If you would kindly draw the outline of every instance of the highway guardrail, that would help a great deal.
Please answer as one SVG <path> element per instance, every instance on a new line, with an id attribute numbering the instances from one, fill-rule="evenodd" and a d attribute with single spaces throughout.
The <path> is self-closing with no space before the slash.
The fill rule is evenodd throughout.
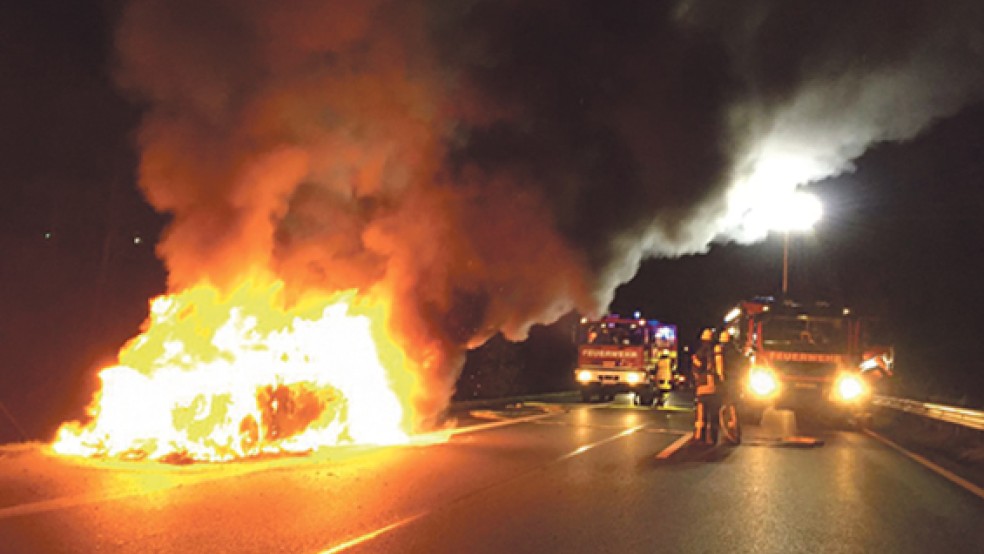
<path id="1" fill-rule="evenodd" d="M 984 411 L 976 410 L 933 403 L 928 403 L 907 399 L 885 396 L 876 396 L 871 400 L 874 405 L 900 411 L 977 430 L 984 431 Z"/>

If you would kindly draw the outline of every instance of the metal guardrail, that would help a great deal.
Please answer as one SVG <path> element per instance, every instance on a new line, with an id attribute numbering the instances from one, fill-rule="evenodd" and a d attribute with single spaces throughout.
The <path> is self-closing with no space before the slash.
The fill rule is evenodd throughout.
<path id="1" fill-rule="evenodd" d="M 959 425 L 984 432 L 984 411 L 944 405 L 886 396 L 876 396 L 871 400 L 874 405 L 897 410 L 948 423 Z"/>

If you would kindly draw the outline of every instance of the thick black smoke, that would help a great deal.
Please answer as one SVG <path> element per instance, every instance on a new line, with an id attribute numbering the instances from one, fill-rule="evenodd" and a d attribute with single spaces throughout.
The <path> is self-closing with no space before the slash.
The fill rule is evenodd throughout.
<path id="1" fill-rule="evenodd" d="M 528 3 L 474 2 L 445 25 L 442 60 L 463 74 L 465 83 L 478 98 L 479 110 L 495 109 L 500 115 L 485 123 L 461 122 L 450 158 L 454 168 L 476 166 L 483 172 L 525 182 L 548 200 L 560 233 L 586 255 L 594 277 L 593 289 L 604 305 L 618 280 L 630 278 L 637 260 L 625 260 L 644 235 L 658 233 L 667 253 L 677 251 L 676 243 L 705 246 L 714 233 L 688 227 L 702 212 L 719 210 L 712 200 L 724 190 L 729 165 L 728 107 L 738 83 L 731 71 L 723 42 L 711 33 L 683 28 L 673 19 L 673 5 L 650 2 L 546 2 Z"/>
<path id="2" fill-rule="evenodd" d="M 141 186 L 154 206 L 175 218 L 159 250 L 171 273 L 172 289 L 206 280 L 227 284 L 259 269 L 273 271 L 295 289 L 357 287 L 393 298 L 393 326 L 421 366 L 431 409 L 448 396 L 464 350 L 499 332 L 522 339 L 532 324 L 550 322 L 571 309 L 593 314 L 605 309 L 618 285 L 632 278 L 642 258 L 700 253 L 715 241 L 754 241 L 768 232 L 760 209 L 806 183 L 845 171 L 872 142 L 910 138 L 934 120 L 982 97 L 984 62 L 982 4 L 978 2 L 788 1 L 713 2 L 464 0 L 375 1 L 133 0 L 124 15 L 119 36 L 122 83 L 149 105 L 141 132 Z"/>

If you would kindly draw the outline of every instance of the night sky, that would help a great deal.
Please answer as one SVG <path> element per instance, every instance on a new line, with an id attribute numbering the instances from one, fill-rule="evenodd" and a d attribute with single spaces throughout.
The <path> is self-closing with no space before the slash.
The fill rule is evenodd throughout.
<path id="1" fill-rule="evenodd" d="M 121 13 L 120 3 L 34 1 L 8 6 L 0 23 L 0 190 L 2 194 L 0 290 L 4 316 L 0 325 L 0 401 L 16 422 L 0 412 L 0 443 L 28 437 L 47 440 L 62 420 L 79 417 L 96 387 L 95 374 L 139 328 L 150 297 L 164 291 L 167 272 L 153 251 L 169 219 L 151 208 L 136 185 L 139 154 L 134 141 L 146 100 L 114 86 L 113 30 Z M 984 104 L 972 101 L 956 113 L 937 119 L 915 137 L 898 142 L 878 142 L 853 162 L 855 169 L 807 187 L 824 201 L 825 216 L 812 233 L 792 238 L 790 289 L 792 297 L 830 300 L 885 319 L 895 336 L 899 393 L 984 405 L 984 268 L 980 262 L 984 229 Z M 716 323 L 738 299 L 778 292 L 781 278 L 782 237 L 772 234 L 754 245 L 715 241 L 707 253 L 645 260 L 635 278 L 618 288 L 611 309 L 624 313 L 640 309 L 646 316 L 679 324 L 685 340 L 696 335 L 700 326 Z M 600 171 L 603 165 L 587 166 L 563 149 L 589 145 L 596 156 L 623 156 L 601 127 L 572 128 L 564 106 L 544 108 L 558 91 L 527 86 L 542 64 L 561 63 L 569 53 L 560 49 L 509 64 L 515 71 L 505 80 L 468 57 L 477 50 L 448 53 L 446 41 L 442 59 L 462 69 L 487 94 L 524 99 L 516 104 L 543 116 L 530 124 L 535 136 L 517 140 L 515 124 L 484 129 L 456 154 L 455 163 L 471 163 L 492 173 L 499 164 L 534 174 L 566 166 L 572 173 Z M 696 151 L 709 163 L 676 170 L 672 156 L 639 170 L 624 189 L 599 189 L 579 198 L 613 234 L 592 233 L 590 211 L 557 218 L 565 238 L 580 245 L 605 282 L 612 256 L 620 254 L 607 238 L 643 222 L 646 205 L 683 205 L 704 193 L 681 187 L 646 193 L 644 176 L 668 166 L 682 180 L 712 180 L 723 171 L 716 164 L 721 152 L 701 140 L 714 132 L 713 108 L 720 100 L 712 93 L 690 99 L 683 88 L 667 93 L 672 101 L 691 110 L 655 113 L 676 130 L 699 124 L 700 132 L 682 134 L 665 149 L 674 154 Z M 489 379 L 486 390 L 508 393 L 569 387 L 571 316 L 550 327 L 534 327 L 529 342 L 517 346 L 498 339 L 470 356 L 461 390 L 473 391 L 475 379 Z M 620 62 L 612 74 L 615 82 L 639 63 L 662 62 L 636 53 L 614 33 L 627 17 L 602 23 L 604 43 Z M 704 65 L 686 78 L 702 85 L 738 87 L 715 63 L 715 50 L 699 39 L 687 48 Z M 748 70 L 769 85 L 761 92 L 772 99 L 788 93 L 790 64 L 780 57 L 763 63 Z M 491 9 L 493 31 L 475 41 L 511 36 L 517 51 L 536 51 L 536 41 Z M 621 93 L 605 83 L 570 101 L 571 106 L 605 102 Z M 663 94 L 659 80 L 645 81 L 625 109 L 632 110 L 648 93 Z M 582 27 L 572 22 L 548 37 L 559 42 L 580 40 Z M 605 73 L 610 68 L 587 47 L 574 53 L 594 61 L 590 71 Z M 564 63 L 554 86 L 566 86 L 580 67 Z M 502 153 L 518 145 L 537 154 L 537 160 Z M 534 13 L 524 20 L 535 29 L 541 22 Z M 618 118 L 619 108 L 594 112 Z M 871 46 L 872 58 L 892 56 Z M 534 131 L 559 139 L 539 142 Z M 638 38 L 657 50 L 668 45 Z M 508 373 L 506 386 L 494 373 Z M 639 208 L 622 213 L 617 205 Z M 460 28 L 479 25 L 470 18 Z"/>
<path id="2" fill-rule="evenodd" d="M 811 234 L 792 238 L 789 275 L 791 298 L 822 299 L 854 308 L 857 312 L 885 319 L 896 343 L 899 392 L 916 398 L 936 394 L 950 401 L 962 401 L 977 406 L 984 404 L 984 373 L 980 370 L 984 349 L 982 315 L 984 308 L 982 249 L 984 238 L 984 106 L 977 105 L 936 124 L 922 136 L 907 143 L 878 145 L 858 160 L 856 172 L 810 186 L 824 201 L 825 216 Z M 636 302 L 655 317 L 682 322 L 685 336 L 695 337 L 701 324 L 716 324 L 737 299 L 766 294 L 778 296 L 781 289 L 782 237 L 774 234 L 767 241 L 751 246 L 727 245 L 713 248 L 709 255 L 646 262 L 636 278 L 621 289 L 613 307 L 627 312 Z M 669 294 L 665 291 L 689 291 L 684 294 Z"/>
<path id="3" fill-rule="evenodd" d="M 31 438 L 50 436 L 61 418 L 79 416 L 96 386 L 95 369 L 112 359 L 119 346 L 135 333 L 146 314 L 148 298 L 163 291 L 165 273 L 153 254 L 153 244 L 164 222 L 143 200 L 134 186 L 135 158 L 131 137 L 139 112 L 115 91 L 109 78 L 110 24 L 100 6 L 86 3 L 20 2 L 6 8 L 0 28 L 0 67 L 3 74 L 0 145 L 2 201 L 2 303 L 5 315 L 0 326 L 0 351 L 4 356 L 0 374 L 0 399 Z M 0 438 L 12 441 L 21 437 L 8 418 L 0 424 Z"/>

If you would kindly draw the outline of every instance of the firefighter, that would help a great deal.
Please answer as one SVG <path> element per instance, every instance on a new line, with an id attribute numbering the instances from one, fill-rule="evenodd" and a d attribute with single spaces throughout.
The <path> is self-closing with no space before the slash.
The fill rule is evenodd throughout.
<path id="1" fill-rule="evenodd" d="M 739 393 L 737 389 L 738 377 L 738 369 L 740 362 L 741 354 L 731 343 L 731 336 L 729 330 L 723 330 L 719 336 L 719 342 L 714 347 L 715 371 L 719 386 L 720 408 L 720 417 L 721 425 L 726 425 L 728 429 L 723 429 L 728 440 L 733 444 L 739 444 L 741 439 L 741 430 L 737 410 L 737 404 Z"/>
<path id="2" fill-rule="evenodd" d="M 727 330 L 720 332 L 718 344 L 714 346 L 715 358 L 715 369 L 719 380 L 726 382 L 737 382 L 737 377 L 736 373 L 742 358 L 741 352 L 731 344 L 731 333 Z"/>
<path id="3" fill-rule="evenodd" d="M 715 368 L 714 343 L 714 329 L 707 328 L 702 331 L 700 347 L 693 354 L 691 360 L 695 391 L 695 426 L 693 438 L 696 443 L 706 445 L 715 445 L 717 441 L 717 430 L 719 406 L 720 402 L 717 387 L 717 373 Z"/>

